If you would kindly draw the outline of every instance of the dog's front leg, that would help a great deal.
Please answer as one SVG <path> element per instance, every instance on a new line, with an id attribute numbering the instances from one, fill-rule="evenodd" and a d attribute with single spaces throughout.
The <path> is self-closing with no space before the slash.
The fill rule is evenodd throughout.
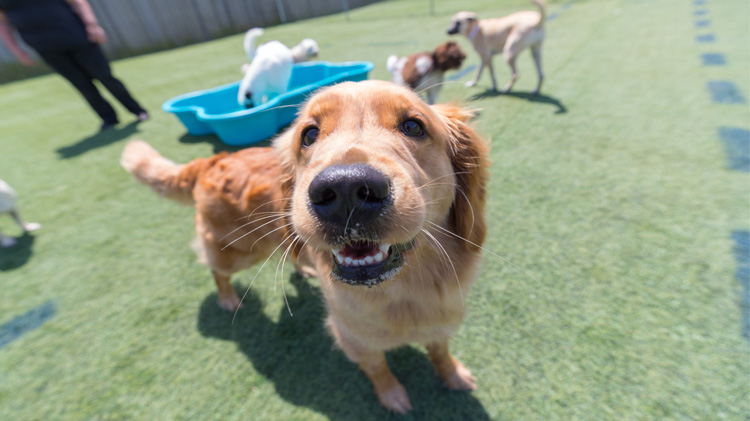
<path id="1" fill-rule="evenodd" d="M 448 340 L 427 344 L 428 355 L 435 369 L 444 381 L 447 387 L 456 390 L 475 390 L 477 386 L 474 376 L 471 373 L 462 363 L 453 358 L 448 349 Z"/>
<path id="2" fill-rule="evenodd" d="M 404 414 L 412 409 L 408 395 L 405 389 L 395 377 L 388 366 L 383 352 L 378 351 L 365 354 L 359 364 L 360 369 L 365 373 L 372 383 L 379 401 L 386 409 L 397 413 Z"/>
<path id="3" fill-rule="evenodd" d="M 472 87 L 476 85 L 481 76 L 484 67 L 486 62 L 484 58 L 482 58 L 482 60 L 475 75 L 474 79 L 470 81 L 465 84 L 466 87 Z"/>
<path id="4" fill-rule="evenodd" d="M 241 307 L 241 302 L 230 282 L 230 276 L 225 275 L 220 273 L 215 270 L 211 270 L 218 290 L 218 298 L 217 302 L 219 306 L 225 310 L 233 312 Z"/>
<path id="5" fill-rule="evenodd" d="M 407 413 L 412 407 L 407 392 L 393 374 L 387 364 L 384 352 L 364 348 L 359 341 L 349 336 L 337 325 L 333 316 L 329 315 L 327 325 L 337 344 L 345 354 L 349 360 L 357 364 L 373 384 L 377 397 L 382 406 L 391 411 L 402 414 Z"/>

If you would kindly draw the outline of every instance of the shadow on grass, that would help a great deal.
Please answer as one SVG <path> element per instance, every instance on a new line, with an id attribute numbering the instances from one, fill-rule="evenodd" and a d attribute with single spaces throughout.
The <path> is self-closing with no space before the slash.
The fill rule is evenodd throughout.
<path id="1" fill-rule="evenodd" d="M 248 145 L 236 146 L 228 145 L 224 143 L 215 135 L 194 136 L 186 133 L 177 140 L 182 143 L 188 144 L 207 143 L 212 145 L 213 153 L 217 153 L 225 151 L 230 152 L 235 152 L 250 147 L 269 147 L 273 145 L 270 139 Z"/>
<path id="2" fill-rule="evenodd" d="M 293 316 L 283 307 L 277 324 L 262 312 L 262 304 L 257 294 L 251 289 L 243 301 L 243 306 L 232 325 L 232 314 L 218 308 L 215 293 L 207 297 L 199 308 L 198 329 L 203 336 L 234 342 L 247 357 L 256 371 L 271 381 L 280 397 L 294 405 L 307 407 L 335 420 L 429 419 L 434 420 L 444 419 L 489 420 L 488 415 L 479 401 L 469 393 L 449 391 L 442 383 L 424 354 L 411 347 L 402 347 L 388 354 L 389 365 L 409 393 L 414 410 L 406 416 L 397 416 L 388 412 L 379 405 L 370 382 L 334 345 L 323 325 L 325 313 L 320 290 L 296 274 L 291 276 L 290 283 L 296 288 L 287 288 L 287 295 Z M 237 291 L 243 292 L 246 288 L 236 284 Z"/>
<path id="3" fill-rule="evenodd" d="M 0 248 L 0 271 L 9 271 L 20 267 L 26 264 L 31 257 L 34 240 L 34 237 L 27 232 L 26 232 L 20 237 L 16 238 L 17 241 L 15 245 L 5 248 Z"/>
<path id="4" fill-rule="evenodd" d="M 59 154 L 61 159 L 66 159 L 75 157 L 83 154 L 91 150 L 109 145 L 127 138 L 137 132 L 138 121 L 135 121 L 119 128 L 112 128 L 98 132 L 81 140 L 75 144 L 57 149 L 57 153 Z"/>
<path id="5" fill-rule="evenodd" d="M 507 93 L 503 93 L 499 91 L 489 89 L 484 92 L 480 93 L 469 98 L 470 101 L 474 101 L 486 98 L 490 98 L 500 96 L 511 97 L 526 100 L 530 102 L 554 105 L 557 109 L 554 114 L 562 114 L 567 113 L 567 109 L 562 102 L 555 98 L 542 94 L 535 94 L 524 92 L 516 92 L 512 91 Z"/>

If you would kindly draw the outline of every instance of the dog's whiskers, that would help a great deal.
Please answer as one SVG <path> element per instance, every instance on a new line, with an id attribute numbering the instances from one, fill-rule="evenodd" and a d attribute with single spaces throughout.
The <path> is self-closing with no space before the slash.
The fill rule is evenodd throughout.
<path id="1" fill-rule="evenodd" d="M 428 237 L 428 238 L 432 239 L 444 254 L 450 264 L 456 280 L 459 292 L 461 298 L 462 304 L 465 308 L 465 302 L 459 278 L 457 272 L 450 256 L 447 251 L 439 241 L 439 240 L 430 233 L 425 229 L 421 227 L 421 231 L 425 233 Z"/>
<path id="2" fill-rule="evenodd" d="M 420 94 L 426 91 L 435 87 L 447 84 L 455 83 L 459 83 L 461 81 L 444 81 L 442 82 L 436 83 L 423 88 L 418 91 L 415 93 Z"/>
<path id="3" fill-rule="evenodd" d="M 442 227 L 441 226 L 430 221 L 426 221 L 430 224 L 446 234 L 450 235 L 456 238 L 466 242 L 495 257 L 498 258 L 514 267 L 539 284 L 542 289 L 541 291 L 550 298 L 544 290 L 544 286 L 539 279 L 533 276 L 521 267 L 515 264 L 509 260 L 469 240 Z"/>
<path id="4" fill-rule="evenodd" d="M 240 305 L 244 300 L 249 292 L 250 289 L 262 270 L 268 262 L 278 249 L 282 247 L 287 240 L 296 234 L 291 232 L 287 237 L 283 239 L 277 247 L 272 251 L 258 270 L 248 286 L 245 292 L 240 300 Z M 234 313 L 232 320 L 232 325 L 235 320 L 240 307 L 239 305 Z"/>
<path id="5" fill-rule="evenodd" d="M 265 203 L 261 204 L 255 208 L 247 215 L 239 218 L 235 220 L 235 222 L 245 218 L 250 218 L 256 211 L 262 207 L 278 202 L 288 200 L 285 198 L 280 198 L 282 199 L 278 199 L 265 202 Z M 268 212 L 262 212 L 261 214 L 270 213 Z"/>
<path id="6" fill-rule="evenodd" d="M 246 233 L 237 238 L 229 243 L 225 246 L 221 248 L 222 251 L 229 247 L 233 244 L 249 235 L 258 230 L 266 226 L 284 218 L 284 216 L 279 216 Z M 222 240 L 228 236 L 245 226 L 251 224 L 256 221 L 252 221 L 234 230 L 229 234 L 223 237 Z M 257 242 L 257 240 L 250 249 L 252 249 Z M 269 234 L 267 234 L 260 238 L 262 239 Z M 278 230 L 278 228 L 271 231 L 272 232 Z"/>
<path id="7" fill-rule="evenodd" d="M 231 235 L 243 228 L 254 223 L 258 222 L 272 218 L 276 218 L 274 220 L 262 225 L 247 233 L 242 236 L 247 235 L 264 226 L 284 218 L 287 214 L 279 214 L 277 213 L 272 215 L 258 218 L 248 222 L 236 228 L 227 234 L 221 237 L 220 241 L 222 241 Z M 231 245 L 231 243 L 221 249 L 223 250 L 227 247 Z M 241 237 L 233 241 L 237 241 L 243 237 Z"/>

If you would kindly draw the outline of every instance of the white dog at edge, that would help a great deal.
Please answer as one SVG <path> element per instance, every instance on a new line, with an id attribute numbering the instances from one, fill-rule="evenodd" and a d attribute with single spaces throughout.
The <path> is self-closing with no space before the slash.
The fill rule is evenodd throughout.
<path id="1" fill-rule="evenodd" d="M 255 40 L 265 32 L 260 28 L 254 28 L 247 31 L 244 38 L 244 49 L 251 63 L 242 66 L 242 70 L 245 74 L 239 86 L 237 99 L 240 106 L 249 108 L 267 102 L 271 97 L 286 93 L 288 84 L 291 77 L 293 63 L 305 61 L 318 55 L 318 45 L 314 40 L 307 38 L 291 49 L 278 41 L 270 41 L 255 48 Z"/>
<path id="2" fill-rule="evenodd" d="M 8 213 L 25 232 L 33 231 L 41 228 L 41 225 L 37 223 L 25 223 L 23 222 L 17 209 L 17 194 L 7 183 L 0 179 L 0 214 Z M 4 236 L 0 232 L 0 247 L 11 247 L 16 243 L 16 239 Z"/>

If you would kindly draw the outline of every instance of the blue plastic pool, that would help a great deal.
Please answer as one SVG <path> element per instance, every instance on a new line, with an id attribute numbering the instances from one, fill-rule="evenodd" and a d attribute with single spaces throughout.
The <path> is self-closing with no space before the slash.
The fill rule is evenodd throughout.
<path id="1" fill-rule="evenodd" d="M 181 95 L 167 101 L 162 105 L 163 110 L 175 114 L 191 135 L 203 135 L 215 133 L 224 143 L 235 146 L 252 144 L 269 138 L 277 133 L 279 129 L 290 124 L 294 119 L 298 109 L 309 96 L 311 92 L 321 87 L 345 81 L 363 81 L 374 66 L 371 62 L 347 62 L 341 63 L 319 62 L 308 62 L 294 65 L 287 93 L 278 96 L 261 105 L 247 109 L 241 107 L 237 102 L 237 93 L 240 81 L 217 87 Z"/>

